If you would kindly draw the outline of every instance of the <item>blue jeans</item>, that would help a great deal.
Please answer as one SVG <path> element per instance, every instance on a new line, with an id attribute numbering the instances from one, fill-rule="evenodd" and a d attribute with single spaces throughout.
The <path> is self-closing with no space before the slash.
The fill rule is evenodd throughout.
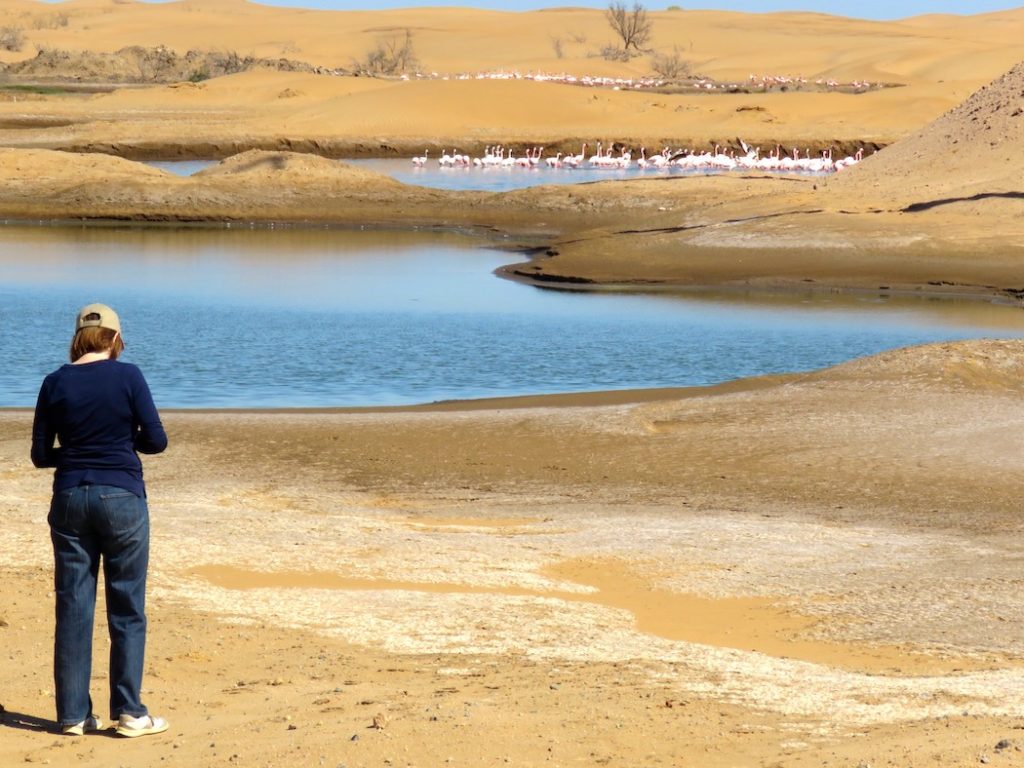
<path id="1" fill-rule="evenodd" d="M 145 590 L 149 552 L 149 516 L 146 500 L 118 487 L 92 485 L 68 489 L 53 495 L 48 519 L 55 556 L 56 629 L 55 634 L 54 669 L 58 723 L 62 726 L 80 722 L 93 713 L 89 687 L 91 674 L 92 642 L 98 571 L 101 558 L 103 563 L 108 626 L 111 643 L 109 665 L 111 719 L 126 714 L 138 717 L 149 714 L 140 697 L 146 639 Z"/>

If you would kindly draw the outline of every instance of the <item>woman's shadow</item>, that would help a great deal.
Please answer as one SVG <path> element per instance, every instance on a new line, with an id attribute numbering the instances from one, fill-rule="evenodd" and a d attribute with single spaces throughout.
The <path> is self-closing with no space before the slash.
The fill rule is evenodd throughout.
<path id="1" fill-rule="evenodd" d="M 59 729 L 55 721 L 7 710 L 0 706 L 0 726 L 29 731 L 54 734 L 58 733 Z"/>
<path id="2" fill-rule="evenodd" d="M 7 710 L 0 704 L 0 727 L 57 735 L 61 735 L 61 730 L 57 722 L 35 716 Z M 117 736 L 112 728 L 106 728 L 95 732 L 95 735 L 107 736 L 112 737 Z"/>

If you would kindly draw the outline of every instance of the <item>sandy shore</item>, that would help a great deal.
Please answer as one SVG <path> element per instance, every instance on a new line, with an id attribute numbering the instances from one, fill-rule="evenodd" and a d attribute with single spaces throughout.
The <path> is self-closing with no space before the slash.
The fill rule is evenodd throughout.
<path id="1" fill-rule="evenodd" d="M 340 413 L 167 413 L 172 449 L 146 463 L 154 520 L 148 700 L 175 724 L 172 736 L 134 746 L 102 738 L 60 740 L 46 730 L 51 716 L 49 558 L 45 520 L 49 475 L 27 466 L 29 412 L 0 412 L 4 577 L 11 586 L 0 629 L 11 662 L 0 670 L 6 728 L 1 761 L 104 766 L 131 753 L 132 764 L 359 765 L 605 764 L 700 765 L 971 764 L 983 755 L 998 764 L 1018 761 L 1024 685 L 1019 516 L 1022 350 L 1020 342 L 968 342 L 899 351 L 822 372 L 632 403 L 513 402 L 480 408 Z"/>

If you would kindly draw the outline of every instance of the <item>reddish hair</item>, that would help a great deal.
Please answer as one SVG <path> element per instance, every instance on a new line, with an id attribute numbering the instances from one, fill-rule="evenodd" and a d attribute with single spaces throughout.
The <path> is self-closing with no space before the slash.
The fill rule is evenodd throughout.
<path id="1" fill-rule="evenodd" d="M 106 328 L 91 326 L 77 331 L 71 342 L 69 353 L 71 362 L 74 362 L 86 354 L 94 352 L 105 352 L 109 350 L 111 360 L 115 360 L 124 348 L 124 343 L 117 331 Z"/>

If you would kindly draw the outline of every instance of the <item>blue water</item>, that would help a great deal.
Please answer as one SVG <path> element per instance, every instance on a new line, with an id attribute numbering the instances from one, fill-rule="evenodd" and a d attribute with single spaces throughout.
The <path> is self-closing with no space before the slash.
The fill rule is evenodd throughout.
<path id="1" fill-rule="evenodd" d="M 616 179 L 620 180 L 685 175 L 710 175 L 704 172 L 685 171 L 677 168 L 656 169 L 583 167 L 575 168 L 549 168 L 543 164 L 530 168 L 508 167 L 441 167 L 432 159 L 424 167 L 414 167 L 408 158 L 398 159 L 369 159 L 345 160 L 346 163 L 390 176 L 406 184 L 451 190 L 469 190 L 501 192 L 544 184 L 573 184 Z"/>
<path id="2" fill-rule="evenodd" d="M 217 161 L 207 160 L 189 160 L 187 161 L 146 161 L 145 164 L 181 176 L 190 176 L 199 171 L 217 164 Z"/>
<path id="3" fill-rule="evenodd" d="M 481 243 L 462 235 L 392 231 L 10 227 L 0 229 L 0 323 L 3 329 L 0 406 L 32 406 L 42 377 L 65 361 L 76 309 L 95 300 L 113 305 L 121 314 L 127 347 L 124 359 L 142 365 L 160 407 L 266 407 L 379 405 L 532 393 L 707 384 L 751 375 L 812 369 L 905 344 L 981 336 L 1024 336 L 1024 314 L 1018 309 L 981 304 L 879 298 L 727 296 L 682 297 L 571 293 L 542 290 L 495 277 L 491 270 L 516 256 L 479 247 Z"/>
<path id="4" fill-rule="evenodd" d="M 628 179 L 688 175 L 711 175 L 712 172 L 685 170 L 675 168 L 639 170 L 635 167 L 628 169 L 614 169 L 591 167 L 552 169 L 542 165 L 531 168 L 471 167 L 442 167 L 432 160 L 424 167 L 414 167 L 408 158 L 396 159 L 360 159 L 343 162 L 387 175 L 407 184 L 449 190 L 470 190 L 500 192 L 545 184 L 573 184 L 614 179 Z M 186 177 L 213 165 L 216 161 L 151 161 L 146 164 Z"/>

